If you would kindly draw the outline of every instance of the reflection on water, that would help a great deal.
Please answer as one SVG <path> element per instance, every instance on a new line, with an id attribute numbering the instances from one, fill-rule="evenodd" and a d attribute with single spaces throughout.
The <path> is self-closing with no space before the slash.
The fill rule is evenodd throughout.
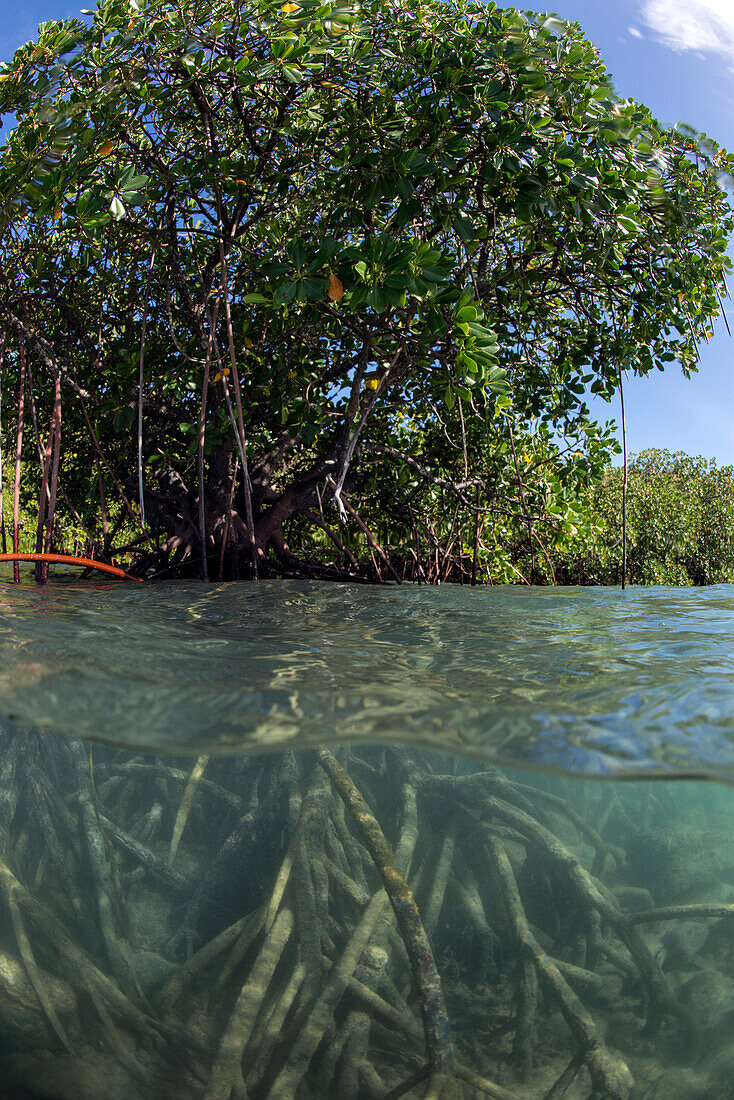
<path id="1" fill-rule="evenodd" d="M 57 1100 L 456 1100 L 708 1100 L 734 1097 L 734 785 L 672 778 L 698 772 L 734 781 L 733 589 L 376 589 L 306 584 L 131 586 L 61 580 L 46 587 L 0 587 L 0 1068 L 3 1096 Z M 602 782 L 518 768 L 522 764 L 639 778 Z M 341 743 L 336 758 L 315 749 L 325 743 Z"/>
<path id="2" fill-rule="evenodd" d="M 341 764 L 362 792 L 413 891 L 433 954 L 451 1027 L 431 1039 L 454 1055 L 453 1091 L 429 1083 L 427 1043 L 409 958 L 419 940 L 401 934 L 364 836 L 313 751 L 207 758 L 146 755 L 25 730 L 5 729 L 0 739 L 0 1075 L 6 1096 L 33 1094 L 63 1100 L 183 1100 L 426 1097 L 597 1100 L 702 1100 L 730 1096 L 734 1064 L 734 788 L 698 782 L 605 783 L 492 769 L 423 750 L 378 747 L 341 750 Z M 433 962 L 423 953 L 418 973 L 430 977 Z"/>
<path id="3" fill-rule="evenodd" d="M 530 589 L 374 588 L 304 582 L 217 585 L 181 584 L 145 586 L 61 580 L 46 587 L 0 585 L 0 716 L 15 722 L 147 749 L 227 751 L 315 745 L 328 741 L 413 743 L 489 759 L 594 773 L 672 770 L 734 778 L 734 588 Z"/>

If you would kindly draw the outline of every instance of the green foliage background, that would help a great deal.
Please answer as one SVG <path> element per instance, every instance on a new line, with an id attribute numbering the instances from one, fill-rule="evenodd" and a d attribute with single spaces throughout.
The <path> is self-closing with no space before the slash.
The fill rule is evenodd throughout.
<path id="1" fill-rule="evenodd" d="M 627 509 L 628 583 L 643 584 L 694 585 L 734 583 L 734 465 L 719 467 L 715 460 L 651 448 L 633 457 L 629 465 Z M 619 584 L 622 568 L 621 522 L 623 470 L 619 467 L 609 467 L 586 501 L 586 513 L 591 522 L 582 541 L 566 553 L 554 553 L 557 578 L 564 583 L 595 584 Z"/>
<path id="2" fill-rule="evenodd" d="M 102 0 L 88 19 L 48 23 L 0 69 L 0 107 L 19 119 L 0 156 L 0 324 L 5 334 L 3 454 L 13 451 L 13 396 L 17 394 L 21 344 L 33 374 L 40 435 L 45 439 L 56 393 L 63 407 L 57 547 L 82 522 L 95 544 L 101 539 L 97 462 L 86 411 L 102 448 L 104 488 L 111 525 L 120 509 L 119 486 L 137 509 L 147 499 L 148 533 L 158 545 L 144 568 L 152 572 L 171 561 L 205 572 L 229 537 L 242 562 L 256 545 L 274 569 L 291 568 L 283 539 L 305 557 L 321 554 L 324 535 L 312 521 L 318 507 L 362 555 L 364 541 L 339 509 L 341 490 L 397 557 L 421 540 L 420 554 L 471 553 L 477 507 L 481 515 L 480 565 L 494 581 L 615 578 L 613 433 L 590 414 L 588 392 L 611 399 L 625 374 L 643 375 L 676 362 L 690 375 L 724 294 L 733 217 L 723 181 L 734 170 L 734 159 L 711 140 L 661 125 L 645 106 L 618 94 L 597 50 L 578 26 L 550 16 L 460 0 L 370 0 L 357 4 Z M 686 557 L 671 533 L 667 543 L 641 544 L 631 559 L 634 580 L 719 577 L 721 550 Z M 26 430 L 22 495 L 28 509 L 38 491 L 38 441 Z M 251 478 L 233 483 L 235 456 L 244 469 L 246 448 Z M 116 547 L 132 536 L 121 526 Z"/>

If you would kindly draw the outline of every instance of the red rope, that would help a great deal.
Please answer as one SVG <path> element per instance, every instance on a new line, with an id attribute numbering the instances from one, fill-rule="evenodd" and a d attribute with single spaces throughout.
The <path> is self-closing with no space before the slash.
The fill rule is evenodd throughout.
<path id="1" fill-rule="evenodd" d="M 0 562 L 19 561 L 44 562 L 75 565 L 90 569 L 94 569 L 111 575 L 130 580 L 141 582 L 142 578 L 136 576 L 122 569 L 90 559 L 61 554 L 43 553 L 6 553 L 0 555 Z"/>

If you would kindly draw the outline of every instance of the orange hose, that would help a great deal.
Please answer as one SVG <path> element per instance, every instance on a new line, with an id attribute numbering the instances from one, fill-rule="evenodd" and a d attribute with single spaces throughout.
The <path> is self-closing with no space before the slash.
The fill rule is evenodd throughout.
<path id="1" fill-rule="evenodd" d="M 19 561 L 44 562 L 75 565 L 97 570 L 111 575 L 141 583 L 142 579 L 122 569 L 90 559 L 61 554 L 43 553 L 5 553 L 0 555 L 0 562 Z"/>

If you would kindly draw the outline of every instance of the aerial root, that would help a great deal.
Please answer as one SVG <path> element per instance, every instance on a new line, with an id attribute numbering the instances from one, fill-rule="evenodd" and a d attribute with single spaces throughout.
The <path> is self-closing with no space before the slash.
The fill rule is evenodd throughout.
<path id="1" fill-rule="evenodd" d="M 455 1080 L 452 1074 L 447 1074 L 442 1072 L 438 1072 L 431 1075 L 426 1088 L 423 1094 L 423 1100 L 451 1100 L 456 1095 L 454 1087 Z"/>
<path id="2" fill-rule="evenodd" d="M 36 964 L 28 937 L 25 928 L 20 910 L 16 901 L 12 885 L 6 884 L 5 892 L 16 940 L 24 967 L 42 1008 L 52 1028 L 64 1047 L 69 1053 L 73 1053 L 72 1047 L 54 1008 L 43 978 Z"/>
<path id="3" fill-rule="evenodd" d="M 511 864 L 501 843 L 490 837 L 487 841 L 487 847 L 496 877 L 501 886 L 506 912 L 523 962 L 535 968 L 541 980 L 558 1003 L 566 1022 L 583 1051 L 591 1077 L 595 1096 L 602 1100 L 629 1100 L 633 1083 L 632 1076 L 624 1061 L 612 1056 L 604 1044 L 591 1016 L 569 986 L 558 968 L 540 946 L 531 931 L 521 901 Z"/>
<path id="4" fill-rule="evenodd" d="M 47 948 L 52 948 L 67 982 L 90 999 L 101 1022 L 117 1061 L 126 1068 L 133 1078 L 144 1079 L 145 1073 L 126 1048 L 114 1019 L 114 1016 L 141 1039 L 149 1039 L 161 1026 L 137 1009 L 108 977 L 104 975 L 69 936 L 57 920 L 27 892 L 4 863 L 0 863 L 0 884 L 13 909 L 25 911 L 36 932 Z M 49 1017 L 50 1000 L 44 991 L 38 996 L 45 998 L 44 1012 L 51 1023 L 52 1009 Z M 16 935 L 21 924 L 15 917 Z M 39 986 L 43 990 L 40 974 L 36 974 Z M 61 1028 L 60 1040 L 64 1041 L 65 1033 Z M 68 1040 L 63 1044 L 70 1050 Z"/>
<path id="5" fill-rule="evenodd" d="M 447 1010 L 432 950 L 416 904 L 399 864 L 377 821 L 354 784 L 334 756 L 325 748 L 317 751 L 319 761 L 351 814 L 362 838 L 374 861 L 396 916 L 409 958 L 413 980 L 422 1015 L 429 1061 L 433 1076 L 438 1080 L 451 1075 L 453 1070 L 453 1054 Z M 444 886 L 453 847 L 448 846 L 448 858 L 441 854 L 445 863 Z"/>
<path id="6" fill-rule="evenodd" d="M 274 1100 L 290 1100 L 307 1071 L 312 1058 L 332 1021 L 335 1011 L 388 904 L 387 895 L 380 889 L 373 894 L 341 954 L 324 982 L 323 987 L 300 1024 L 300 1030 L 282 1068 L 275 1079 L 268 1094 Z M 413 792 L 406 789 L 404 793 L 403 823 L 396 855 L 398 865 L 409 866 L 417 837 L 417 809 Z"/>
<path id="7" fill-rule="evenodd" d="M 176 818 L 172 835 L 168 858 L 168 868 L 172 867 L 191 809 L 192 804 L 209 759 L 207 755 L 200 755 L 196 761 L 186 786 Z"/>
<path id="8" fill-rule="evenodd" d="M 634 799 L 624 796 L 624 815 L 605 793 L 594 822 L 560 797 L 489 771 L 444 775 L 414 754 L 381 749 L 341 762 L 329 752 L 222 762 L 215 757 L 188 767 L 96 748 L 93 778 L 86 746 L 27 734 L 23 749 L 1 732 L 0 773 L 14 790 L 0 790 L 0 895 L 5 922 L 0 935 L 0 987 L 16 986 L 25 1017 L 66 1068 L 101 1059 L 122 1075 L 124 1100 L 179 1100 L 287 1100 L 328 1095 L 379 1100 L 489 1096 L 497 1100 L 518 1100 L 513 1080 L 548 1100 L 561 1100 L 581 1075 L 594 1100 L 629 1100 L 632 1086 L 627 1059 L 605 1040 L 606 1024 L 621 999 L 635 1035 L 667 1018 L 690 1033 L 689 1012 L 674 995 L 677 979 L 652 952 L 655 924 L 734 917 L 730 903 L 655 906 L 656 899 L 622 878 L 624 847 L 608 840 L 605 823 L 635 822 Z M 558 1008 L 567 1028 L 565 1041 L 548 1022 Z M 624 913 L 619 904 L 628 896 L 640 911 Z M 89 1100 L 117 1100 L 101 1087 Z M 454 1017 L 450 1037 L 446 1001 Z"/>
<path id="9" fill-rule="evenodd" d="M 530 959 L 523 958 L 520 965 L 521 969 L 519 987 L 519 1008 L 513 1046 L 513 1052 L 519 1064 L 522 1080 L 527 1082 L 530 1078 L 534 1062 L 533 1053 L 535 1034 L 535 1022 L 538 1005 L 538 983 L 537 970 Z"/>
<path id="10" fill-rule="evenodd" d="M 175 954 L 181 942 L 186 942 L 188 950 L 197 931 L 202 911 L 224 873 L 228 862 L 247 839 L 252 840 L 256 833 L 257 824 L 263 824 L 268 811 L 273 809 L 271 798 L 240 816 L 201 876 L 199 884 L 185 910 L 180 926 L 168 945 L 169 952 Z"/>
<path id="11" fill-rule="evenodd" d="M 584 1062 L 583 1053 L 577 1052 L 551 1087 L 544 1095 L 543 1100 L 560 1100 L 566 1093 L 568 1089 L 573 1083 L 582 1067 Z"/>
<path id="12" fill-rule="evenodd" d="M 197 951 L 192 957 L 180 965 L 162 987 L 156 997 L 156 1002 L 164 1017 L 170 1014 L 176 1002 L 183 993 L 188 984 L 207 971 L 220 955 L 224 953 L 254 922 L 256 926 L 254 934 L 258 931 L 262 920 L 262 912 L 258 910 L 246 917 L 241 918 L 225 929 Z"/>
<path id="13" fill-rule="evenodd" d="M 299 960 L 292 972 L 287 984 L 264 1025 L 260 1035 L 255 1054 L 249 1067 L 245 1083 L 247 1088 L 258 1085 L 263 1078 L 287 1018 L 302 989 L 306 975 L 306 968 Z"/>
<path id="14" fill-rule="evenodd" d="M 114 887 L 105 842 L 94 805 L 90 764 L 83 743 L 75 739 L 70 745 L 77 776 L 79 801 L 82 814 L 87 850 L 93 878 L 96 888 L 96 900 L 99 925 L 112 969 L 122 988 L 128 995 L 135 994 L 140 1001 L 144 998 L 128 952 L 127 945 L 115 927 L 113 896 Z"/>
<path id="15" fill-rule="evenodd" d="M 292 931 L 294 922 L 292 913 L 287 909 L 281 909 L 259 952 L 252 969 L 243 985 L 226 1029 L 219 1046 L 217 1057 L 205 1095 L 205 1100 L 230 1100 L 233 1089 L 238 1085 L 244 1086 L 242 1075 L 242 1057 L 249 1035 Z"/>
<path id="16" fill-rule="evenodd" d="M 98 814 L 99 823 L 103 831 L 121 848 L 134 857 L 141 867 L 177 891 L 183 891 L 187 885 L 187 881 L 184 876 L 172 870 L 170 866 L 151 851 L 102 814 Z"/>

